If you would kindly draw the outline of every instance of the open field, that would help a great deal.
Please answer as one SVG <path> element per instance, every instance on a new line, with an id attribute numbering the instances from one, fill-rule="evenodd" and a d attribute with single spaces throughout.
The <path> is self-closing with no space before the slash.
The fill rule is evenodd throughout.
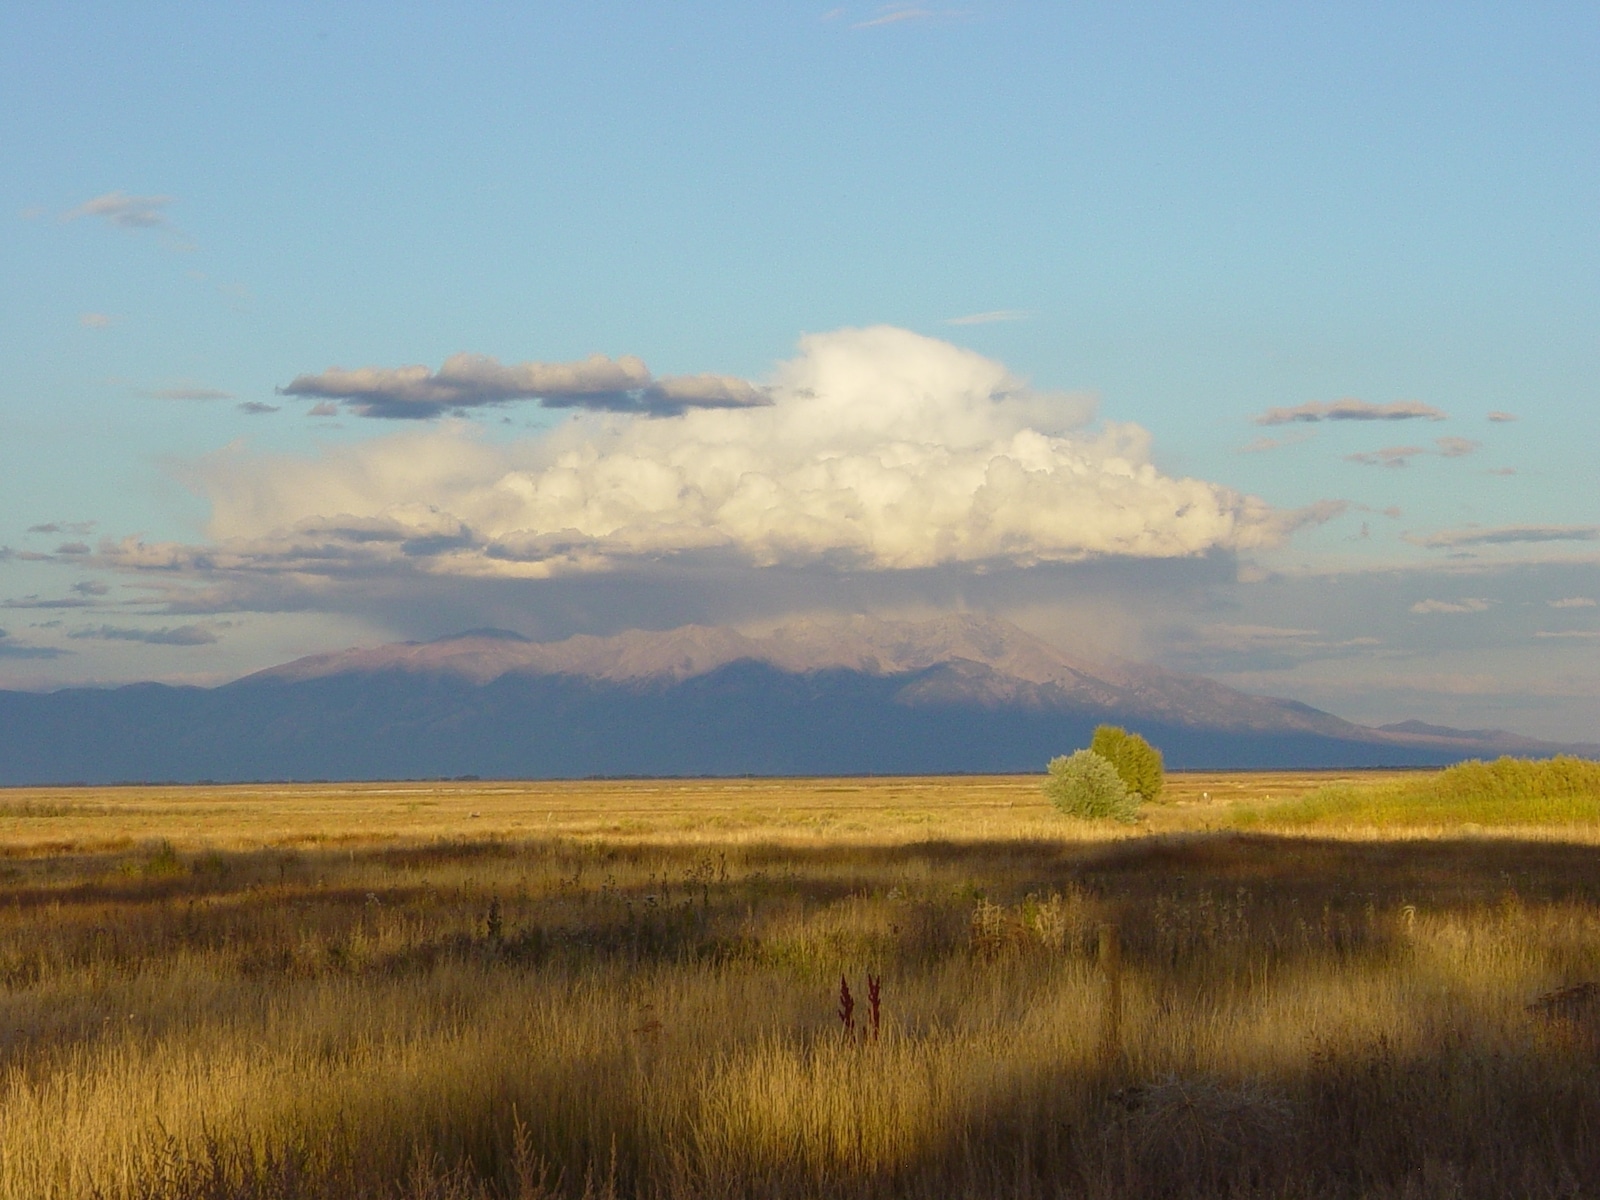
<path id="1" fill-rule="evenodd" d="M 182 848 L 248 849 L 269 846 L 355 845 L 389 839 L 484 838 L 587 838 L 702 841 L 835 838 L 898 842 L 931 838 L 1060 837 L 1065 827 L 1076 837 L 1127 836 L 1128 829 L 1064 825 L 1040 792 L 1040 776 L 973 776 L 969 777 L 802 779 L 684 779 L 507 783 L 450 781 L 403 783 L 0 789 L 0 853 L 108 852 L 163 838 Z M 1399 781 L 1415 773 L 1396 772 L 1310 772 L 1176 773 L 1170 776 L 1163 804 L 1149 807 L 1143 832 L 1184 830 L 1227 822 L 1228 804 L 1255 805 L 1295 799 L 1332 784 Z"/>
<path id="2" fill-rule="evenodd" d="M 19 790 L 0 792 L 0 1200 L 42 1197 L 915 1196 L 1580 1196 L 1600 1189 L 1600 998 L 1581 989 L 1539 1005 L 1553 990 L 1600 979 L 1600 829 L 1580 805 L 1545 810 L 1532 826 L 1468 830 L 1433 808 L 1396 838 L 1376 833 L 1424 775 L 1171 775 L 1168 800 L 1136 827 L 1079 825 L 1054 815 L 1034 778 L 772 780 Z M 852 988 L 854 1036 L 839 1019 L 841 973 Z M 868 977 L 882 979 L 876 1029 Z"/>

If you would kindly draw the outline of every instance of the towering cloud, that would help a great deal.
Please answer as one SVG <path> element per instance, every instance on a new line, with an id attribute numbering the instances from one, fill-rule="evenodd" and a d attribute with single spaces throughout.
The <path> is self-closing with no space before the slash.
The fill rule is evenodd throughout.
<path id="1" fill-rule="evenodd" d="M 881 327 L 806 337 L 763 394 L 771 403 L 690 408 L 669 421 L 637 413 L 585 412 L 545 435 L 508 446 L 490 445 L 475 426 L 454 422 L 327 451 L 320 458 L 254 457 L 236 448 L 199 465 L 192 482 L 213 503 L 212 544 L 201 548 L 127 541 L 102 549 L 107 562 L 129 568 L 320 577 L 400 571 L 454 576 L 538 578 L 667 562 L 870 571 L 1070 562 L 1095 557 L 1177 558 L 1275 543 L 1296 525 L 1328 518 L 1328 507 L 1287 514 L 1209 481 L 1163 475 L 1150 461 L 1150 436 L 1134 425 L 1085 429 L 1091 406 L 1080 397 L 1032 391 L 991 359 L 903 330 Z M 435 375 L 394 382 L 364 377 L 392 403 L 444 404 Z M 602 360 L 559 377 L 568 396 L 620 373 L 637 380 L 644 368 Z M 696 377 L 683 385 L 694 397 L 716 397 L 717 377 Z M 500 379 L 508 367 L 447 374 L 446 378 Z M 677 380 L 654 385 L 673 398 Z"/>

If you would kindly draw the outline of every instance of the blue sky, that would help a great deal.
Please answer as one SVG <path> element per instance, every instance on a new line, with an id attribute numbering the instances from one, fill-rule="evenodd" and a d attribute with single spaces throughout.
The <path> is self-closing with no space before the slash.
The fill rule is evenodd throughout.
<path id="1" fill-rule="evenodd" d="M 694 619 L 763 622 L 796 610 L 990 608 L 1066 643 L 1113 649 L 1375 721 L 1420 717 L 1600 740 L 1600 498 L 1592 459 L 1600 428 L 1600 13 L 1581 5 L 975 5 L 791 5 L 172 6 L 0 6 L 0 523 L 0 686 L 227 677 L 303 652 L 494 622 L 540 636 Z M 1051 492 L 1053 526 L 913 547 L 895 520 L 828 534 L 791 498 L 755 527 L 729 510 L 640 501 L 626 527 L 584 508 L 556 561 L 527 550 L 555 509 L 489 510 L 483 489 L 514 474 L 547 491 L 558 444 L 652 468 L 748 438 L 746 471 L 794 483 L 833 443 L 757 427 L 767 415 L 689 405 L 687 415 L 617 412 L 624 400 L 528 392 L 411 422 L 363 416 L 360 396 L 329 393 L 328 368 L 437 368 L 463 351 L 510 365 L 638 356 L 654 382 L 709 373 L 752 386 L 800 421 L 799 379 L 825 378 L 867 408 L 892 381 L 969 368 L 944 343 L 998 364 L 1044 416 L 985 419 L 980 458 L 1024 428 L 1057 437 L 1057 457 L 1035 468 L 1059 483 L 1080 450 L 1093 478 L 1122 479 L 1103 423 L 1147 430 L 1148 489 Z M 956 388 L 932 411 L 900 407 L 892 440 L 950 450 L 985 398 Z M 1178 480 L 1200 481 L 1232 526 L 1168 537 L 1163 507 Z M 406 552 L 382 561 L 354 550 L 349 520 L 403 525 Z M 958 483 L 937 453 L 915 468 L 920 503 Z M 848 453 L 878 463 L 891 434 L 860 427 Z M 1108 525 L 1112 511 L 1148 521 L 1143 540 Z M 879 325 L 914 332 L 922 341 L 849 337 Z M 341 565 L 312 569 L 304 537 Z M 279 393 L 304 377 L 324 391 Z"/>

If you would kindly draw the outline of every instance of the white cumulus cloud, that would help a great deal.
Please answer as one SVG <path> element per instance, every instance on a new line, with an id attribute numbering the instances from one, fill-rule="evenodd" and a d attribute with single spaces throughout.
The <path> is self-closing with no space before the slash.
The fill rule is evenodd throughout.
<path id="1" fill-rule="evenodd" d="M 778 367 L 763 407 L 692 408 L 666 420 L 635 413 L 581 412 L 555 431 L 508 446 L 490 445 L 473 425 L 457 421 L 327 451 L 317 458 L 257 457 L 235 448 L 198 466 L 190 482 L 212 502 L 212 544 L 200 548 L 126 541 L 102 547 L 108 562 L 128 567 L 329 575 L 396 568 L 438 575 L 540 578 L 669 560 L 882 571 L 1070 562 L 1097 557 L 1176 558 L 1276 544 L 1298 525 L 1326 519 L 1338 506 L 1286 513 L 1215 483 L 1163 474 L 1150 461 L 1150 435 L 1133 424 L 1085 428 L 1093 406 L 1081 397 L 1032 391 L 992 359 L 899 329 L 876 327 L 806 337 L 796 358 Z"/>

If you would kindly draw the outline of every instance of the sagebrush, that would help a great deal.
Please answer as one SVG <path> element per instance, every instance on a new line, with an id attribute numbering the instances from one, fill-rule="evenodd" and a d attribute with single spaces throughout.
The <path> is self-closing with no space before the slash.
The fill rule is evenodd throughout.
<path id="1" fill-rule="evenodd" d="M 1137 820 L 1140 801 L 1139 793 L 1130 791 L 1110 760 L 1093 750 L 1086 749 L 1050 760 L 1043 788 L 1045 794 L 1057 809 L 1069 816 L 1090 820 L 1108 819 L 1129 822 Z"/>

